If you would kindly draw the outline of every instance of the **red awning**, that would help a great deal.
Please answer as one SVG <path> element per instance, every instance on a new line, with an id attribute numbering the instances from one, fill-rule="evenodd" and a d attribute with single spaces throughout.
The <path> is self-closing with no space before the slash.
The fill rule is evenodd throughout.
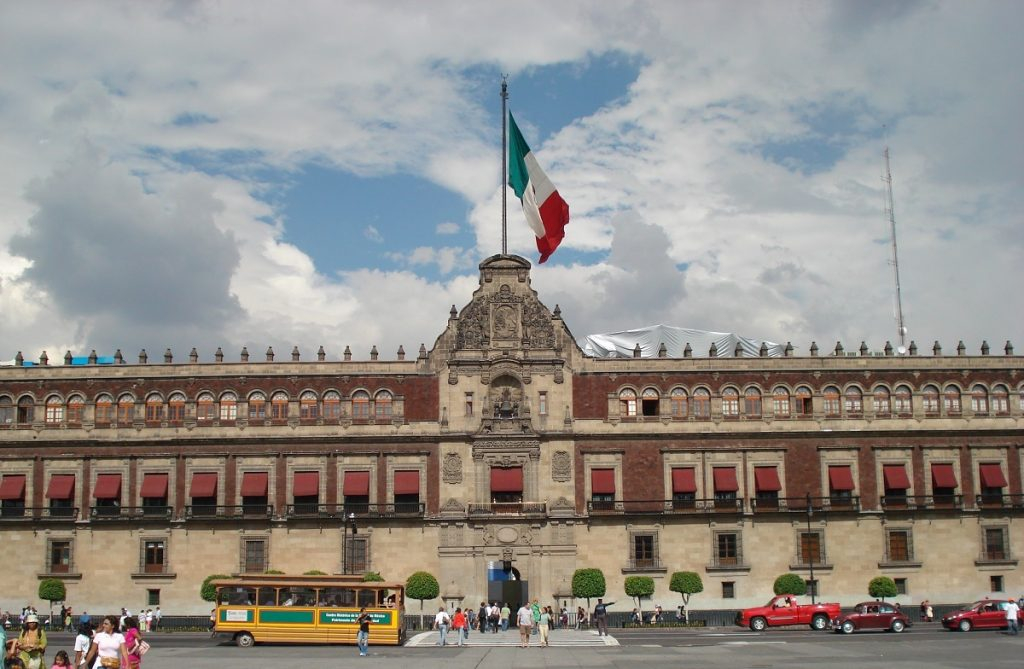
<path id="1" fill-rule="evenodd" d="M 357 471 L 353 472 L 344 472 L 343 494 L 347 496 L 368 496 L 370 489 L 370 473 L 366 471 Z"/>
<path id="2" fill-rule="evenodd" d="M 714 486 L 716 492 L 734 492 L 738 491 L 738 485 L 735 467 L 715 467 L 713 470 Z"/>
<path id="3" fill-rule="evenodd" d="M 776 467 L 772 466 L 759 466 L 754 468 L 755 482 L 757 491 L 762 492 L 781 491 L 782 488 Z"/>
<path id="4" fill-rule="evenodd" d="M 75 485 L 75 477 L 73 474 L 69 475 L 60 474 L 51 476 L 46 495 L 47 499 L 67 500 L 72 498 Z"/>
<path id="5" fill-rule="evenodd" d="M 242 479 L 241 492 L 241 497 L 267 497 L 269 476 L 268 472 L 245 472 Z"/>
<path id="6" fill-rule="evenodd" d="M 911 486 L 904 465 L 883 465 L 883 476 L 885 488 L 891 490 L 908 490 Z"/>
<path id="7" fill-rule="evenodd" d="M 165 473 L 145 473 L 140 493 L 140 497 L 145 498 L 163 498 L 167 496 L 168 488 L 169 475 Z"/>
<path id="8" fill-rule="evenodd" d="M 490 471 L 491 480 L 490 485 L 491 493 L 500 492 L 523 493 L 523 471 L 522 467 L 514 467 L 508 468 L 492 467 Z"/>
<path id="9" fill-rule="evenodd" d="M 933 488 L 949 488 L 954 489 L 958 487 L 958 483 L 956 477 L 953 464 L 949 463 L 933 463 L 931 466 Z"/>
<path id="10" fill-rule="evenodd" d="M 695 493 L 697 489 L 696 487 L 695 472 L 695 468 L 672 468 L 672 487 L 674 493 Z"/>
<path id="11" fill-rule="evenodd" d="M 591 469 L 592 489 L 592 494 L 615 494 L 615 480 L 614 469 Z"/>
<path id="12" fill-rule="evenodd" d="M 398 495 L 415 494 L 419 494 L 419 482 L 420 480 L 419 471 L 395 471 L 394 476 L 394 494 Z"/>
<path id="13" fill-rule="evenodd" d="M 4 475 L 0 488 L 0 500 L 20 500 L 24 498 L 26 483 L 26 475 Z"/>
<path id="14" fill-rule="evenodd" d="M 319 496 L 319 472 L 313 471 L 308 471 L 304 472 L 295 472 L 293 483 L 293 497 L 302 497 Z"/>
<path id="15" fill-rule="evenodd" d="M 191 498 L 204 498 L 215 497 L 217 493 L 218 477 L 218 473 L 208 472 L 203 473 L 193 473 L 191 485 Z"/>
<path id="16" fill-rule="evenodd" d="M 982 488 L 1003 488 L 1008 486 L 1007 481 L 1002 471 L 1000 464 L 997 463 L 979 464 L 979 470 Z"/>
<path id="17" fill-rule="evenodd" d="M 95 499 L 102 500 L 119 499 L 121 495 L 121 474 L 98 474 L 96 481 L 94 492 Z"/>
<path id="18" fill-rule="evenodd" d="M 836 466 L 829 466 L 829 480 L 831 489 L 835 491 L 853 491 L 855 487 L 852 475 L 851 467 L 847 465 L 840 465 Z"/>

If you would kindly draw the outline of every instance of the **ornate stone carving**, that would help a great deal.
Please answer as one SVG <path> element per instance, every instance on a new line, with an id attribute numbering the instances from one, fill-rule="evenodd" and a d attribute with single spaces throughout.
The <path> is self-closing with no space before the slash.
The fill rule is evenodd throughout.
<path id="1" fill-rule="evenodd" d="M 487 546 L 493 545 L 495 542 L 495 535 L 494 531 L 492 527 L 486 527 L 483 531 L 481 539 L 482 543 Z"/>
<path id="2" fill-rule="evenodd" d="M 555 343 L 554 328 L 549 310 L 531 293 L 527 295 L 516 295 L 508 284 L 502 284 L 497 292 L 489 295 L 478 295 L 461 311 L 456 329 L 455 349 L 470 349 L 489 348 L 491 339 L 509 341 L 519 340 L 533 348 L 553 348 Z"/>
<path id="3" fill-rule="evenodd" d="M 497 532 L 497 537 L 498 541 L 504 544 L 511 544 L 516 542 L 519 537 L 519 533 L 514 527 L 502 527 Z"/>
<path id="4" fill-rule="evenodd" d="M 551 473 L 553 481 L 560 482 L 565 482 L 571 480 L 572 464 L 570 455 L 567 451 L 561 450 L 555 452 L 552 457 Z"/>
<path id="5" fill-rule="evenodd" d="M 440 509 L 442 514 L 460 514 L 465 512 L 465 507 L 454 498 L 449 498 Z"/>
<path id="6" fill-rule="evenodd" d="M 458 453 L 446 453 L 443 465 L 443 482 L 451 484 L 460 484 L 463 480 L 463 465 L 461 457 Z"/>

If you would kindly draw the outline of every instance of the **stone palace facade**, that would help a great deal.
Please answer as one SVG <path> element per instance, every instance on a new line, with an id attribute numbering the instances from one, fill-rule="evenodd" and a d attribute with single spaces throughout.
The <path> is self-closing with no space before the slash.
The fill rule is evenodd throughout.
<path id="1" fill-rule="evenodd" d="M 604 571 L 615 610 L 633 607 L 622 586 L 627 575 L 653 576 L 656 602 L 670 609 L 681 602 L 668 585 L 672 571 L 697 571 L 706 588 L 690 602 L 695 608 L 735 608 L 768 600 L 774 578 L 786 571 L 811 576 L 822 598 L 849 604 L 867 598 L 867 582 L 877 574 L 895 578 L 903 601 L 959 602 L 986 595 L 1017 596 L 1024 592 L 1019 556 L 1024 552 L 1024 364 L 1008 342 L 1001 352 L 933 349 L 905 354 L 811 350 L 806 356 L 704 357 L 585 357 L 558 312 L 545 306 L 530 286 L 530 262 L 502 254 L 481 263 L 480 287 L 460 312 L 453 308 L 446 328 L 431 348 L 395 359 L 327 360 L 322 348 L 314 359 L 265 355 L 229 360 L 218 350 L 213 363 L 172 358 L 79 365 L 44 359 L 34 366 L 0 367 L 0 541 L 6 560 L 0 575 L 0 609 L 15 610 L 36 599 L 39 579 L 61 577 L 77 612 L 160 605 L 167 614 L 203 614 L 209 606 L 198 598 L 199 583 L 209 574 L 266 571 L 376 572 L 402 582 L 415 570 L 436 575 L 445 604 L 474 605 L 486 597 L 531 597 L 573 604 L 570 581 L 576 568 L 597 567 Z"/>

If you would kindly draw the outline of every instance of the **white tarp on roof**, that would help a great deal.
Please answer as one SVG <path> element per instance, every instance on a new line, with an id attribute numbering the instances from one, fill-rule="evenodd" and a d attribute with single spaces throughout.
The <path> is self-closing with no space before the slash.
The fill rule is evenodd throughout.
<path id="1" fill-rule="evenodd" d="M 603 358 L 632 358 L 635 346 L 639 344 L 642 357 L 657 357 L 660 345 L 665 344 L 667 357 L 682 358 L 688 342 L 692 348 L 692 357 L 708 357 L 712 342 L 717 346 L 717 357 L 733 357 L 737 343 L 741 345 L 744 357 L 759 357 L 762 343 L 766 344 L 769 357 L 780 357 L 784 355 L 785 345 L 744 337 L 731 333 L 714 332 L 669 326 L 662 324 L 612 333 L 589 335 L 585 337 L 582 347 L 586 355 Z"/>

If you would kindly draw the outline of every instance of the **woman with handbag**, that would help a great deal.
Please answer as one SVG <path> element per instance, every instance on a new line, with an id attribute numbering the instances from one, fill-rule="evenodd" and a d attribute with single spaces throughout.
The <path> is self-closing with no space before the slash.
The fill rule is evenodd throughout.
<path id="1" fill-rule="evenodd" d="M 47 642 L 45 632 L 40 628 L 37 614 L 29 614 L 25 620 L 25 626 L 16 642 L 16 653 L 21 659 L 27 669 L 46 669 L 43 661 Z"/>
<path id="2" fill-rule="evenodd" d="M 128 654 L 128 669 L 139 669 L 141 666 L 142 656 L 144 653 L 143 644 L 146 644 L 146 650 L 148 650 L 148 644 L 142 640 L 142 636 L 139 627 L 138 619 L 134 617 L 128 617 L 125 622 L 126 629 L 125 636 L 125 644 Z"/>
<path id="3" fill-rule="evenodd" d="M 105 616 L 102 621 L 100 629 L 94 634 L 93 643 L 89 652 L 89 661 L 95 660 L 92 665 L 92 669 L 121 669 L 122 663 L 127 669 L 128 659 L 128 653 L 123 635 L 116 631 L 119 622 L 116 616 Z"/>

